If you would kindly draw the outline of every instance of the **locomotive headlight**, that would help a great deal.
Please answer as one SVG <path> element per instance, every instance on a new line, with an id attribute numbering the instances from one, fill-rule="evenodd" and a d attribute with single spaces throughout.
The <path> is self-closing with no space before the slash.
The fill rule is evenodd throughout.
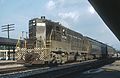
<path id="1" fill-rule="evenodd" d="M 35 23 L 35 20 L 31 21 L 34 23 Z"/>
<path id="2" fill-rule="evenodd" d="M 37 21 L 33 20 L 32 23 L 32 24 L 34 27 L 36 23 L 35 22 Z"/>
<path id="3" fill-rule="evenodd" d="M 35 23 L 32 24 L 35 25 Z"/>
<path id="4" fill-rule="evenodd" d="M 62 31 L 63 31 L 63 36 L 66 36 L 66 32 L 64 28 Z"/>
<path id="5" fill-rule="evenodd" d="M 63 56 L 66 54 L 64 53 L 60 54 Z"/>
<path id="6" fill-rule="evenodd" d="M 63 32 L 65 32 L 65 29 L 63 29 Z"/>

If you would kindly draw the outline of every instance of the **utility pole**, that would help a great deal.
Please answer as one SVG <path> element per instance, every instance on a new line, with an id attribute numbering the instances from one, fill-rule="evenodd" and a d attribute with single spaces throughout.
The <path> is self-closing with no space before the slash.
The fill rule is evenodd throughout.
<path id="1" fill-rule="evenodd" d="M 28 37 L 27 36 L 28 32 L 22 31 L 22 38 L 20 39 L 24 40 L 24 48 L 27 48 L 27 41 Z M 24 32 L 26 35 L 24 37 Z"/>
<path id="2" fill-rule="evenodd" d="M 7 32 L 8 38 L 9 40 L 10 36 L 10 33 L 9 32 L 14 30 L 14 26 L 12 26 L 16 24 L 9 24 L 1 26 L 2 28 L 2 32 Z M 8 60 L 10 60 L 10 46 L 8 44 Z"/>
<path id="3" fill-rule="evenodd" d="M 26 32 L 26 39 L 28 39 L 28 32 Z"/>
<path id="4" fill-rule="evenodd" d="M 10 36 L 9 32 L 14 30 L 14 26 L 12 26 L 16 24 L 6 24 L 8 25 L 3 25 L 2 28 L 2 32 L 7 32 L 8 34 L 8 40 L 10 37 L 9 34 Z"/>

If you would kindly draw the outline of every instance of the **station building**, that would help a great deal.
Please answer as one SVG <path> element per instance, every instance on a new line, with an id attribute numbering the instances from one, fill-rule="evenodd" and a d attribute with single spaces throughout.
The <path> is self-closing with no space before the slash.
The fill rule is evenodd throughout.
<path id="1" fill-rule="evenodd" d="M 18 40 L 16 39 L 11 39 L 0 37 L 0 60 L 15 60 L 15 48 Z M 10 58 L 7 57 L 11 56 L 10 57 Z"/>

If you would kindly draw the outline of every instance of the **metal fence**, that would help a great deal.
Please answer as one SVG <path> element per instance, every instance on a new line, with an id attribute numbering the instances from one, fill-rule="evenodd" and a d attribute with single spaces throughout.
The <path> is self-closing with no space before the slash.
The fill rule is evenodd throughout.
<path id="1" fill-rule="evenodd" d="M 43 60 L 45 60 L 46 55 L 45 54 L 45 49 L 36 48 L 32 49 L 22 48 L 20 48 L 16 50 L 17 57 L 17 61 L 18 60 L 22 59 L 25 60 L 25 56 L 29 54 L 32 54 L 33 57 L 36 53 L 37 55 L 36 59 Z"/>

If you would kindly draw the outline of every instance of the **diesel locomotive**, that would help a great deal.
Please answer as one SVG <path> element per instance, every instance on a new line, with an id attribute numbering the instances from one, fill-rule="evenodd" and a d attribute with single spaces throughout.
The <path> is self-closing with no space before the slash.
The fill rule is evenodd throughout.
<path id="1" fill-rule="evenodd" d="M 101 42 L 95 40 L 91 38 L 83 36 L 83 35 L 68 28 L 67 28 L 58 22 L 54 22 L 45 18 L 43 15 L 41 18 L 36 18 L 29 20 L 29 38 L 27 39 L 25 39 L 25 44 L 22 46 L 16 48 L 17 52 L 17 61 L 18 63 L 29 64 L 45 64 L 54 63 L 63 64 L 68 62 L 81 61 L 92 59 L 96 59 L 103 58 L 112 57 L 116 51 L 115 50 L 115 49 L 110 46 L 107 45 Z"/>

